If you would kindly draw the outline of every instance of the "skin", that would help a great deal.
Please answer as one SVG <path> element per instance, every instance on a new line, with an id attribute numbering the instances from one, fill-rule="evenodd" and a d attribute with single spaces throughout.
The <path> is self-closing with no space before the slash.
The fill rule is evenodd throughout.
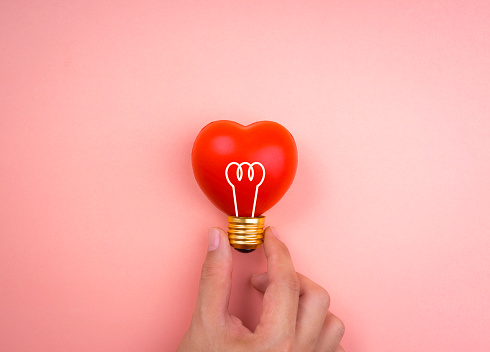
<path id="1" fill-rule="evenodd" d="M 275 229 L 268 228 L 265 232 L 264 247 L 267 260 L 267 272 L 252 277 L 251 282 L 256 289 L 264 294 L 263 301 L 263 309 L 259 324 L 254 332 L 245 327 L 239 319 L 228 312 L 228 307 L 231 290 L 232 260 L 232 252 L 225 231 L 213 227 L 209 232 L 209 248 L 202 270 L 197 302 L 190 327 L 183 338 L 178 348 L 178 352 L 238 352 L 242 351 L 271 352 L 306 352 L 310 351 L 321 352 L 340 352 L 344 351 L 339 344 L 345 331 L 342 321 L 329 311 L 330 298 L 326 290 L 303 275 L 296 272 L 286 245 L 277 238 Z"/>

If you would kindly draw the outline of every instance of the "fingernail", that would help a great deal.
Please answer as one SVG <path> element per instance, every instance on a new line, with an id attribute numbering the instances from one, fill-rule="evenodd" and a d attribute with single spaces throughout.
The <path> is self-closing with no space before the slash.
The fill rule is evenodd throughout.
<path id="1" fill-rule="evenodd" d="M 216 250 L 219 244 L 219 240 L 220 236 L 219 231 L 215 228 L 210 228 L 208 231 L 208 237 L 209 235 L 208 242 L 208 251 L 212 251 Z"/>
<path id="2" fill-rule="evenodd" d="M 276 228 L 271 226 L 270 229 L 270 230 L 275 237 L 279 239 L 280 239 L 279 233 L 278 232 Z"/>

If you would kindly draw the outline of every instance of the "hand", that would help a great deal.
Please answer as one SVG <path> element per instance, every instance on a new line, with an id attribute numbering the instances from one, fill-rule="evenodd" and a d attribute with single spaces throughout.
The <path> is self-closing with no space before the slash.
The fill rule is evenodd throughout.
<path id="1" fill-rule="evenodd" d="M 322 287 L 295 271 L 288 249 L 274 234 L 275 230 L 267 228 L 265 233 L 264 246 L 268 267 L 267 272 L 253 277 L 251 281 L 255 288 L 264 293 L 263 308 L 259 324 L 254 333 L 246 328 L 239 319 L 228 312 L 228 305 L 231 291 L 232 253 L 226 234 L 223 230 L 212 228 L 209 232 L 209 249 L 203 266 L 197 302 L 190 327 L 179 345 L 178 352 L 258 351 L 281 352 L 291 351 L 306 352 L 310 351 L 321 352 L 339 352 L 344 351 L 339 345 L 344 332 L 343 323 L 329 311 L 329 295 Z"/>

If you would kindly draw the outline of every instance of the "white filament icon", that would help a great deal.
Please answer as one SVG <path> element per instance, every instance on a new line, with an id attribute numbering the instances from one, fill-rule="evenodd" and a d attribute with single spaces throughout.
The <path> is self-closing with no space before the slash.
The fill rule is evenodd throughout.
<path id="1" fill-rule="evenodd" d="M 258 192 L 258 188 L 260 187 L 263 182 L 265 178 L 265 169 L 263 165 L 259 162 L 255 162 L 251 163 L 245 162 L 240 163 L 234 162 L 230 162 L 227 166 L 225 170 L 225 174 L 227 181 L 230 185 L 232 187 L 236 217 L 239 217 L 236 196 L 235 185 L 231 182 L 229 178 L 228 173 L 229 168 L 233 165 L 237 166 L 236 176 L 238 181 L 241 181 L 243 177 L 243 170 L 242 165 L 248 165 L 248 178 L 251 182 L 254 178 L 255 173 L 254 170 L 254 165 L 259 165 L 262 169 L 263 172 L 261 181 L 256 185 L 252 213 L 251 217 L 254 217 L 255 211 Z"/>

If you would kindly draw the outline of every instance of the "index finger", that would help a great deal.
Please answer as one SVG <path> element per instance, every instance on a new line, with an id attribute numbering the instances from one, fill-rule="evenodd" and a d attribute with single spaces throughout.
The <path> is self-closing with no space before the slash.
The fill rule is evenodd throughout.
<path id="1" fill-rule="evenodd" d="M 267 258 L 268 274 L 268 278 L 269 282 L 263 298 L 263 309 L 259 325 L 256 330 L 257 332 L 264 331 L 277 337 L 283 336 L 285 334 L 294 337 L 300 290 L 300 286 L 298 278 L 291 259 L 289 251 L 284 243 L 277 238 L 273 233 L 277 231 L 268 227 L 265 232 L 264 243 L 265 254 Z"/>

